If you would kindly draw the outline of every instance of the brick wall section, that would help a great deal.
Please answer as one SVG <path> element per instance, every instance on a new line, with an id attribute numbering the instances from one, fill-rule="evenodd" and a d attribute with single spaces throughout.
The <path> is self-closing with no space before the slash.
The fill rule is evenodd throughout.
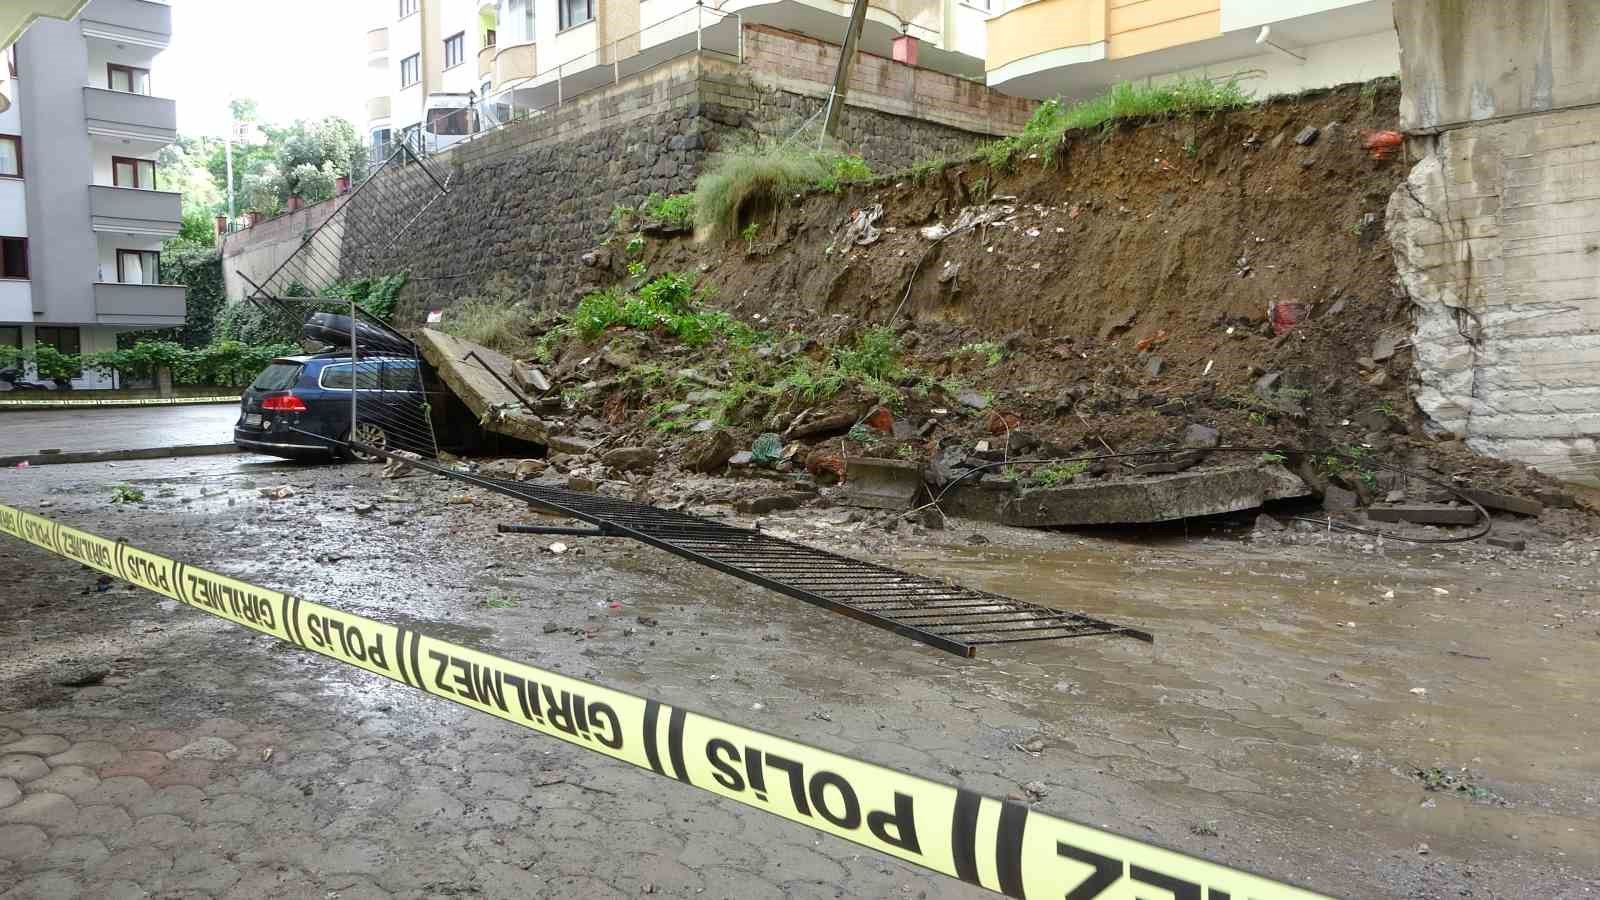
<path id="1" fill-rule="evenodd" d="M 927 69 L 907 66 L 881 56 L 859 52 L 851 74 L 847 105 L 991 136 L 1019 133 L 1037 104 L 1033 101 L 996 92 L 978 81 L 964 79 Z M 832 84 L 840 52 L 837 46 L 806 36 L 752 24 L 744 29 L 745 64 L 755 83 L 766 88 L 825 99 Z"/>
<path id="2" fill-rule="evenodd" d="M 394 241 L 399 211 L 381 208 L 382 197 L 430 189 L 414 165 L 379 177 L 408 180 L 399 189 L 357 193 L 351 201 L 342 257 L 346 275 L 406 271 L 411 275 L 399 309 L 402 321 L 481 292 L 491 280 L 509 279 L 523 295 L 538 303 L 570 303 L 583 288 L 582 255 L 605 237 L 614 204 L 636 205 L 653 192 L 665 195 L 691 190 L 706 158 L 719 147 L 756 136 L 786 137 L 822 107 L 837 52 L 819 41 L 752 28 L 745 41 L 753 64 L 743 66 L 713 54 L 685 56 L 602 90 L 583 95 L 552 114 L 511 124 L 439 155 L 434 162 L 449 174 L 450 192 Z M 1001 125 L 1026 119 L 1029 102 L 1003 97 L 982 87 L 864 55 L 842 123 L 842 138 L 877 171 L 889 171 L 926 159 L 968 155 Z M 964 98 L 972 103 L 964 117 L 942 112 L 943 121 L 919 118 L 911 113 L 959 106 Z M 781 76 L 771 65 L 779 56 L 810 67 Z M 811 75 L 827 71 L 820 84 Z"/>

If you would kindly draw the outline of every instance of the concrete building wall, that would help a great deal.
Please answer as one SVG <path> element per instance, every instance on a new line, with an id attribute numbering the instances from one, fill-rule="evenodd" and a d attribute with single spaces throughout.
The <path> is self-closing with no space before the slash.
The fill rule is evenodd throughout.
<path id="1" fill-rule="evenodd" d="M 76 23 L 40 18 L 17 43 L 23 77 L 17 79 L 25 147 L 30 265 L 34 310 L 55 323 L 95 323 L 92 276 L 96 268 L 96 238 L 90 227 L 89 193 L 87 187 L 92 170 L 90 138 L 85 127 L 83 92 L 88 63 L 86 44 Z"/>
<path id="2" fill-rule="evenodd" d="M 1502 0 L 1498 2 L 1464 2 L 1460 0 L 1395 0 L 1395 21 L 1402 38 L 1404 90 L 1400 108 L 1401 126 L 1409 130 L 1431 129 L 1493 118 L 1600 103 L 1600 53 L 1595 52 L 1600 33 L 1600 4 L 1583 0 Z"/>
<path id="3" fill-rule="evenodd" d="M 1414 348 L 1419 406 L 1437 428 L 1454 432 L 1481 453 L 1528 462 L 1557 477 L 1600 485 L 1600 110 L 1588 105 L 1600 96 L 1600 54 L 1576 52 L 1594 44 L 1600 5 L 1529 0 L 1468 4 L 1438 0 L 1397 0 L 1396 15 L 1404 61 L 1402 115 L 1411 134 L 1408 148 L 1419 161 L 1389 203 L 1388 228 L 1401 278 L 1415 305 Z"/>
<path id="4" fill-rule="evenodd" d="M 241 232 L 225 236 L 222 242 L 223 270 L 226 295 L 230 302 L 243 300 L 251 290 L 246 278 L 258 284 L 266 282 L 302 245 L 306 237 L 321 227 L 349 197 L 340 196 L 292 213 L 286 213 Z M 308 277 L 296 280 L 313 283 L 321 279 Z M 295 269 L 284 270 L 289 277 L 294 278 Z M 330 228 L 339 229 L 337 221 Z"/>

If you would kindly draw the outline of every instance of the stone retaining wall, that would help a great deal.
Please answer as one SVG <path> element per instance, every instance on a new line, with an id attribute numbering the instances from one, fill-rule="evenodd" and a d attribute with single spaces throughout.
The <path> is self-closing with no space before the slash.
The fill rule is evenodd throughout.
<path id="1" fill-rule="evenodd" d="M 346 272 L 406 271 L 410 276 L 398 314 L 407 321 L 500 284 L 540 304 L 570 302 L 580 288 L 581 256 L 605 237 L 614 204 L 635 206 L 652 193 L 667 195 L 691 190 L 708 154 L 735 141 L 788 135 L 820 109 L 829 84 L 814 80 L 832 65 L 827 44 L 752 26 L 746 31 L 747 64 L 713 53 L 687 55 L 618 84 L 577 98 L 550 114 L 508 125 L 439 155 L 432 162 L 449 177 L 450 192 L 395 240 L 402 216 L 384 200 L 428 188 L 414 165 L 379 176 L 402 181 L 407 190 L 362 191 L 352 199 L 342 253 Z M 842 122 L 842 138 L 880 172 L 926 159 L 965 155 L 1025 117 L 1031 102 L 997 95 L 983 87 L 864 54 Z M 964 115 L 956 114 L 964 96 L 972 101 Z"/>

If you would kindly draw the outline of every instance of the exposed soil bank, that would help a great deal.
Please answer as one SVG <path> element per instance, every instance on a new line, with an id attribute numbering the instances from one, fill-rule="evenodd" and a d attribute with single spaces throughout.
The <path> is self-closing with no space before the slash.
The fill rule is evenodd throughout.
<path id="1" fill-rule="evenodd" d="M 830 456 L 857 454 L 931 460 L 942 450 L 974 448 L 985 439 L 995 460 L 1176 448 L 1192 424 L 1217 429 L 1222 445 L 1332 451 L 1287 460 L 1319 493 L 1331 480 L 1367 504 L 1403 488 L 1409 500 L 1448 500 L 1448 493 L 1406 482 L 1382 466 L 1403 466 L 1446 481 L 1528 496 L 1557 490 L 1553 482 L 1521 466 L 1479 457 L 1449 433 L 1430 432 L 1412 400 L 1411 304 L 1398 286 L 1382 216 L 1409 163 L 1399 156 L 1376 158 L 1364 145 L 1369 134 L 1394 127 L 1398 87 L 1377 82 L 1296 97 L 1213 117 L 1120 124 L 1101 133 L 1071 135 L 1050 160 L 1033 155 L 1001 169 L 983 161 L 954 164 L 831 194 L 813 193 L 744 209 L 745 239 L 715 243 L 668 231 L 616 234 L 589 257 L 592 288 L 620 289 L 669 270 L 692 274 L 716 305 L 770 334 L 770 347 L 687 347 L 665 334 L 615 328 L 590 341 L 556 341 L 550 361 L 575 409 L 551 428 L 623 446 L 677 447 L 680 431 L 696 423 L 727 426 L 741 448 L 765 431 L 782 432 L 798 419 L 865 413 L 882 400 L 911 428 L 861 441 L 827 434 L 806 437 L 794 469 L 825 439 Z M 907 375 L 898 385 L 850 383 L 838 396 L 803 396 L 781 384 L 788 365 L 824 361 L 874 326 L 891 326 Z M 1121 466 L 1081 477 L 1123 477 Z"/>

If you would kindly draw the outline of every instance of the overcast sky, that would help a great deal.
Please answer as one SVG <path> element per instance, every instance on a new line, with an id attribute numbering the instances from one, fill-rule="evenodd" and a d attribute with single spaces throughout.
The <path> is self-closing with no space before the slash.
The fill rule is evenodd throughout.
<path id="1" fill-rule="evenodd" d="M 157 57 L 153 73 L 154 93 L 176 99 L 179 131 L 183 134 L 221 136 L 227 127 L 229 98 L 237 96 L 257 99 L 261 121 L 275 124 L 336 113 L 350 120 L 361 135 L 365 133 L 366 67 L 365 39 L 368 3 L 354 0 L 173 0 L 173 31 L 171 45 Z"/>

